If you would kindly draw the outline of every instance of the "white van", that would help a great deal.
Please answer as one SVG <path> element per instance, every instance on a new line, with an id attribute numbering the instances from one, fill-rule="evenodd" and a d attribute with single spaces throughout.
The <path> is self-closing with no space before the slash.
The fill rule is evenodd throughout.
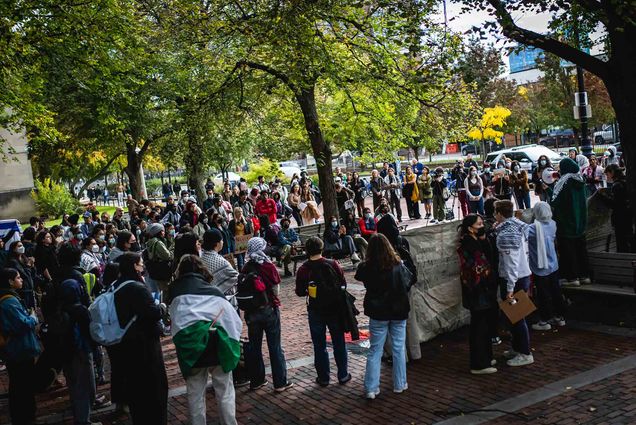
<path id="1" fill-rule="evenodd" d="M 546 155 L 549 159 L 554 167 L 557 167 L 559 162 L 565 155 L 556 152 L 544 146 L 533 144 L 531 145 L 519 146 L 489 153 L 486 157 L 484 163 L 490 164 L 491 168 L 495 168 L 501 159 L 503 155 L 510 159 L 518 161 L 522 169 L 526 169 L 530 173 L 537 165 L 538 158 L 542 155 Z"/>

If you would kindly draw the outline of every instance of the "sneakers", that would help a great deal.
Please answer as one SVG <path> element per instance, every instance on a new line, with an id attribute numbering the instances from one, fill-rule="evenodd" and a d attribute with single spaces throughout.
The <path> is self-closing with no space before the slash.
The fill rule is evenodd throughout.
<path id="1" fill-rule="evenodd" d="M 491 362 L 491 366 L 495 366 L 497 364 L 497 360 L 496 359 L 492 359 Z"/>
<path id="2" fill-rule="evenodd" d="M 366 394 L 366 398 L 370 400 L 372 400 L 376 398 L 380 393 L 380 392 L 379 388 L 377 391 L 373 392 L 367 392 Z"/>
<path id="3" fill-rule="evenodd" d="M 269 382 L 266 380 L 265 379 L 262 383 L 254 385 L 250 385 L 250 386 L 249 390 L 252 391 L 257 390 L 263 387 L 268 385 Z"/>
<path id="4" fill-rule="evenodd" d="M 503 356 L 507 359 L 511 359 L 517 356 L 518 354 L 520 354 L 513 350 L 507 350 L 503 352 Z"/>
<path id="5" fill-rule="evenodd" d="M 435 224 L 439 222 L 435 219 L 433 219 L 429 221 L 429 224 Z"/>
<path id="6" fill-rule="evenodd" d="M 471 369 L 471 374 L 477 375 L 492 374 L 497 372 L 497 369 L 493 367 L 487 367 L 489 368 L 479 369 Z"/>
<path id="7" fill-rule="evenodd" d="M 315 380 L 315 381 L 319 386 L 323 387 L 327 387 L 329 384 L 329 382 L 327 381 L 321 381 L 320 378 L 317 377 Z"/>
<path id="8" fill-rule="evenodd" d="M 526 355 L 524 354 L 518 354 L 517 356 L 507 361 L 507 365 L 513 367 L 523 366 L 528 365 L 534 363 L 533 355 L 531 354 Z"/>
<path id="9" fill-rule="evenodd" d="M 243 379 L 237 379 L 233 381 L 234 388 L 239 388 L 244 387 L 250 384 L 250 380 L 246 378 L 241 378 Z"/>
<path id="10" fill-rule="evenodd" d="M 355 263 L 356 263 L 361 261 L 357 253 L 354 252 L 351 256 L 351 261 Z"/>
<path id="11" fill-rule="evenodd" d="M 294 383 L 290 381 L 287 381 L 284 386 L 276 388 L 275 389 L 276 392 L 283 392 L 290 388 L 294 386 Z"/>
<path id="12" fill-rule="evenodd" d="M 561 316 L 556 316 L 553 318 L 549 320 L 551 321 L 549 321 L 551 325 L 556 326 L 562 327 L 566 325 L 566 323 L 565 319 Z"/>
<path id="13" fill-rule="evenodd" d="M 547 331 L 552 329 L 552 328 L 551 324 L 545 321 L 540 321 L 537 323 L 531 325 L 533 326 L 531 326 L 533 330 L 542 331 Z"/>
<path id="14" fill-rule="evenodd" d="M 583 277 L 578 279 L 581 285 L 588 285 L 592 283 L 591 279 L 588 277 Z"/>
<path id="15" fill-rule="evenodd" d="M 292 275 L 291 271 L 287 269 L 285 269 L 284 272 L 284 276 L 287 277 L 291 277 Z"/>
<path id="16" fill-rule="evenodd" d="M 580 286 L 580 283 L 578 279 L 568 279 L 570 280 L 565 280 L 562 284 L 563 287 L 576 287 Z"/>
<path id="17" fill-rule="evenodd" d="M 499 345 L 503 342 L 502 341 L 500 337 L 493 337 L 495 338 L 491 338 L 491 341 L 492 345 Z"/>
<path id="18" fill-rule="evenodd" d="M 398 394 L 402 393 L 408 389 L 408 384 L 404 384 L 406 385 L 401 389 L 394 389 L 393 392 Z"/>

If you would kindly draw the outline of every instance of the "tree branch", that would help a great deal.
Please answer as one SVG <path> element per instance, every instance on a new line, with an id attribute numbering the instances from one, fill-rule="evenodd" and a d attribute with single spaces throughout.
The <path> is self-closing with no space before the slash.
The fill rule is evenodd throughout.
<path id="1" fill-rule="evenodd" d="M 100 171 L 91 178 L 87 179 L 86 181 L 79 191 L 77 196 L 80 196 L 88 186 L 98 179 L 109 173 L 108 172 L 110 167 L 113 163 L 122 153 L 116 153 L 100 170 Z"/>
<path id="2" fill-rule="evenodd" d="M 593 56 L 550 37 L 517 26 L 502 0 L 487 0 L 489 4 L 495 8 L 496 19 L 501 26 L 504 35 L 520 43 L 533 46 L 554 54 L 562 58 L 580 66 L 604 80 L 609 74 L 609 64 Z"/>
<path id="3" fill-rule="evenodd" d="M 267 65 L 255 62 L 243 60 L 237 63 L 237 65 L 241 65 L 260 70 L 265 72 L 275 77 L 281 81 L 289 87 L 294 93 L 298 93 L 298 89 L 296 85 L 292 82 L 288 76 L 282 72 L 275 69 Z"/>

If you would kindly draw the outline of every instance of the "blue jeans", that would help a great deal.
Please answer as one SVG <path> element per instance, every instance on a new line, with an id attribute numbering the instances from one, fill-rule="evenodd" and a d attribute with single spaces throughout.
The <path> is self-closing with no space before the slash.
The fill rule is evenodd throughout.
<path id="1" fill-rule="evenodd" d="M 265 367 L 262 352 L 262 348 L 263 332 L 266 336 L 271 365 L 274 387 L 277 388 L 285 386 L 287 382 L 287 374 L 285 357 L 281 345 L 281 337 L 280 312 L 278 308 L 272 308 L 268 307 L 254 312 L 246 313 L 245 318 L 248 327 L 249 349 L 247 355 L 247 365 L 252 387 L 256 386 L 265 381 Z"/>
<path id="2" fill-rule="evenodd" d="M 241 253 L 239 254 L 234 254 L 238 271 L 242 270 L 243 267 L 245 263 L 245 253 Z"/>
<path id="3" fill-rule="evenodd" d="M 517 205 L 518 209 L 526 209 L 531 208 L 530 196 L 529 192 L 516 192 L 515 194 L 515 198 Z"/>
<path id="4" fill-rule="evenodd" d="M 364 383 L 366 392 L 375 392 L 379 391 L 380 377 L 381 359 L 384 343 L 389 332 L 391 337 L 393 362 L 393 384 L 394 390 L 401 390 L 405 389 L 407 385 L 406 372 L 406 354 L 405 350 L 406 338 L 406 320 L 398 320 L 384 321 L 369 319 L 370 343 L 370 348 L 367 356 L 366 369 Z"/>
<path id="5" fill-rule="evenodd" d="M 469 200 L 469 209 L 470 213 L 478 213 L 482 215 L 484 215 L 485 214 L 484 209 L 484 202 L 483 198 L 481 198 L 477 201 L 475 201 Z"/>
<path id="6" fill-rule="evenodd" d="M 511 332 L 512 334 L 512 348 L 515 352 L 525 354 L 530 354 L 529 339 L 529 332 L 526 319 L 524 318 L 512 326 Z M 530 276 L 528 276 L 518 280 L 514 288 L 514 293 L 522 289 L 527 292 L 530 284 Z"/>
<path id="7" fill-rule="evenodd" d="M 328 326 L 331 336 L 336 364 L 338 369 L 338 379 L 342 380 L 346 378 L 348 374 L 347 365 L 347 354 L 345 342 L 344 331 L 336 314 L 326 314 L 312 310 L 308 310 L 308 317 L 310 332 L 314 349 L 314 363 L 319 380 L 324 383 L 329 383 L 330 371 L 329 360 L 326 343 L 326 330 Z"/>

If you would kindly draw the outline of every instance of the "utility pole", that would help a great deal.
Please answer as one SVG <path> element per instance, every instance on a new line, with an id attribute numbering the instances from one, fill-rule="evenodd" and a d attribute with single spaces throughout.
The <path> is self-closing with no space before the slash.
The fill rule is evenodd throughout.
<path id="1" fill-rule="evenodd" d="M 575 118 L 580 118 L 581 128 L 581 153 L 587 157 L 589 157 L 593 152 L 591 142 L 588 136 L 588 121 L 591 114 L 591 108 L 588 103 L 588 98 L 587 93 L 585 90 L 585 86 L 583 70 L 580 66 L 576 66 L 578 91 L 575 95 Z"/>

